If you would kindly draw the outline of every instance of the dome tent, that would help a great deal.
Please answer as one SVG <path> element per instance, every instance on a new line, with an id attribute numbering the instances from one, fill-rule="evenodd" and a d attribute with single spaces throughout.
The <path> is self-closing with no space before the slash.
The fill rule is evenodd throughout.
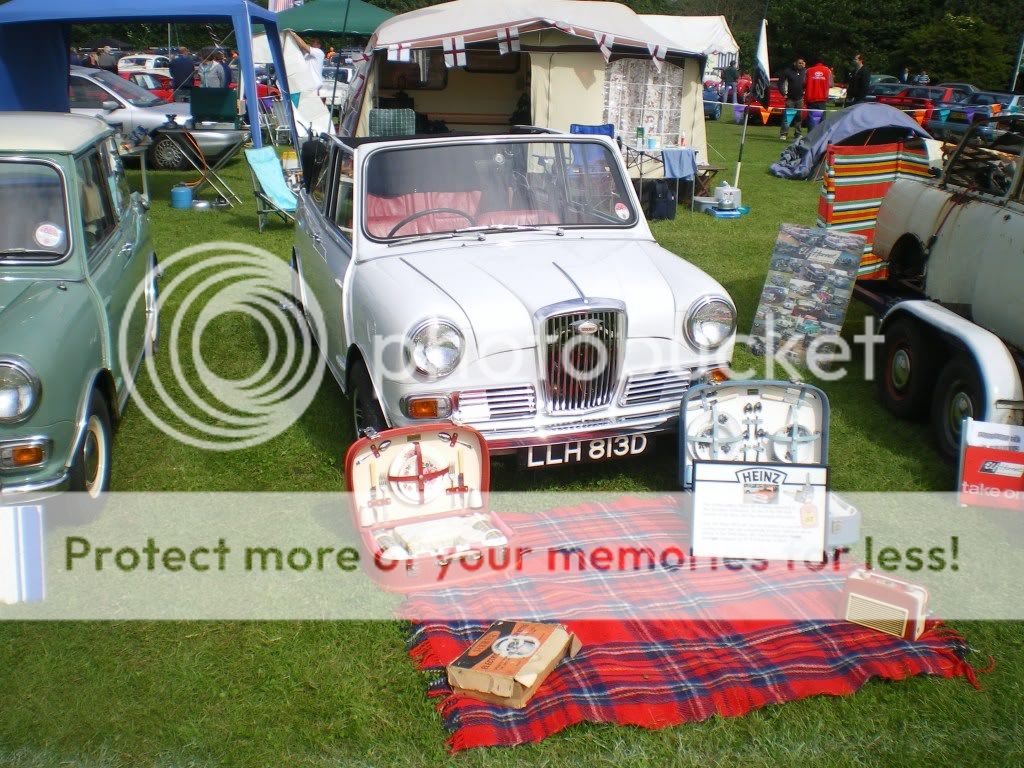
<path id="1" fill-rule="evenodd" d="M 874 145 L 891 143 L 914 136 L 926 139 L 932 138 L 915 120 L 898 109 L 888 105 L 869 102 L 855 105 L 829 115 L 803 138 L 798 139 L 784 149 L 778 161 L 772 164 L 769 169 L 771 174 L 780 178 L 797 179 L 806 179 L 811 177 L 816 167 L 822 160 L 829 145 Z"/>

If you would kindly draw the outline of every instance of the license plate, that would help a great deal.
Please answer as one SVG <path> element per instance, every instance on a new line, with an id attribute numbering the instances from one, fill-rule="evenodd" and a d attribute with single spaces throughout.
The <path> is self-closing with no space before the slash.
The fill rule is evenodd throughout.
<path id="1" fill-rule="evenodd" d="M 651 442 L 646 434 L 626 435 L 556 444 L 532 446 L 521 452 L 521 464 L 527 468 L 538 468 L 579 463 L 619 459 L 643 454 L 649 449 Z"/>

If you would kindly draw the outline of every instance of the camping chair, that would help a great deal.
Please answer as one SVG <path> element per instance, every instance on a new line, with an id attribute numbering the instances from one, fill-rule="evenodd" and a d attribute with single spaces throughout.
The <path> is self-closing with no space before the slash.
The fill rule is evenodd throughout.
<path id="1" fill-rule="evenodd" d="M 289 142 L 291 130 L 286 105 L 281 99 L 277 98 L 272 102 L 271 109 L 271 120 L 273 127 L 273 131 L 272 142 L 276 144 L 284 144 Z"/>
<path id="2" fill-rule="evenodd" d="M 244 150 L 252 177 L 257 206 L 258 228 L 261 234 L 270 215 L 278 215 L 285 223 L 294 222 L 294 216 L 297 206 L 297 199 L 287 184 L 280 161 L 273 147 L 264 147 L 259 149 L 251 148 Z"/>
<path id="3" fill-rule="evenodd" d="M 377 108 L 369 111 L 369 136 L 374 137 L 407 136 L 416 134 L 416 112 L 412 109 L 383 109 Z"/>

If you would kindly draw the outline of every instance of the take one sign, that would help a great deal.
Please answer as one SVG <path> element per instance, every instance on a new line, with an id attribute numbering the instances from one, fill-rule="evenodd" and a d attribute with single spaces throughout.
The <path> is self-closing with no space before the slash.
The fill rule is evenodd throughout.
<path id="1" fill-rule="evenodd" d="M 1024 427 L 977 421 L 968 418 L 963 426 L 958 488 L 959 502 L 964 505 L 1024 510 Z"/>

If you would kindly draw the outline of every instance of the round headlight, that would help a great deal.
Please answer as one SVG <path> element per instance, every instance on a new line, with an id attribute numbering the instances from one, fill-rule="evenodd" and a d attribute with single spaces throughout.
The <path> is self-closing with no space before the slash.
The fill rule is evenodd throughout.
<path id="1" fill-rule="evenodd" d="M 460 362 L 465 348 L 465 339 L 460 330 L 448 320 L 432 319 L 422 323 L 410 333 L 408 349 L 410 359 L 417 371 L 432 378 L 441 378 L 450 374 Z"/>
<path id="2" fill-rule="evenodd" d="M 736 324 L 735 311 L 729 302 L 720 298 L 704 298 L 697 302 L 691 309 L 684 324 L 684 332 L 688 340 L 698 349 L 707 351 L 718 348 L 730 338 L 735 330 Z"/>
<path id="3" fill-rule="evenodd" d="M 40 382 L 32 367 L 19 358 L 0 358 L 0 423 L 16 423 L 29 417 L 38 405 L 40 390 Z"/>

